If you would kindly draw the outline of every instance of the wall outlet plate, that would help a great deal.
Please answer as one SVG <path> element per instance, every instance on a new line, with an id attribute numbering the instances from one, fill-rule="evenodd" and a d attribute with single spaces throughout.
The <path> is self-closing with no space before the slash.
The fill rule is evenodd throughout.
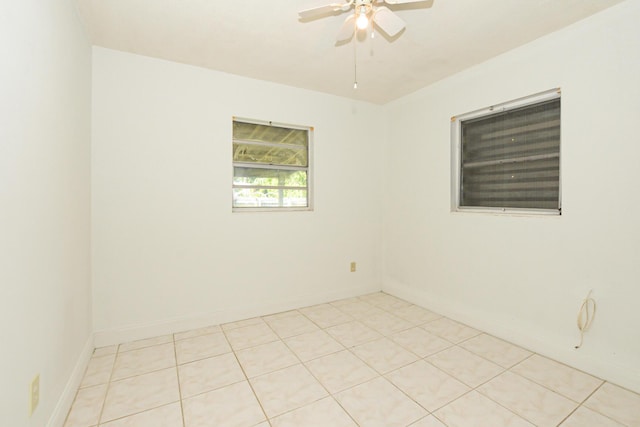
<path id="1" fill-rule="evenodd" d="M 350 272 L 356 272 L 356 262 L 351 262 L 350 265 Z"/>

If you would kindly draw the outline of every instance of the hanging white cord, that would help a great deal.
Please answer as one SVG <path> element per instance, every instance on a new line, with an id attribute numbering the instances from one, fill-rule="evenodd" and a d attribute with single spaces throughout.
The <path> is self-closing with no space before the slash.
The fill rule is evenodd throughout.
<path id="1" fill-rule="evenodd" d="M 596 305 L 595 300 L 591 298 L 591 294 L 594 290 L 590 290 L 587 296 L 584 300 L 578 312 L 577 321 L 577 326 L 580 332 L 580 340 L 579 344 L 575 346 L 576 349 L 580 348 L 583 344 L 584 332 L 586 332 L 590 326 L 594 318 L 596 311 Z"/>

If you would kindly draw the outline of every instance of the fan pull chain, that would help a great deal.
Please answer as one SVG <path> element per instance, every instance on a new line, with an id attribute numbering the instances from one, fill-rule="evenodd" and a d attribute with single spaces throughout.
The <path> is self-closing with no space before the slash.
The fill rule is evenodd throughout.
<path id="1" fill-rule="evenodd" d="M 354 82 L 353 86 L 354 90 L 358 88 L 357 77 L 357 57 L 356 53 L 357 53 L 356 49 L 357 41 L 357 34 L 354 34 L 353 40 L 353 44 L 354 48 L 353 47 L 354 61 Z"/>

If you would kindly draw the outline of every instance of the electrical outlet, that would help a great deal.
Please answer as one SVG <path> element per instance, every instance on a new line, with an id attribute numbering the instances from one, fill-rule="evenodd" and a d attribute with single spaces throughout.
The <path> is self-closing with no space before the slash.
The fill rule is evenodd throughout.
<path id="1" fill-rule="evenodd" d="M 356 262 L 351 262 L 350 265 L 350 272 L 356 272 Z"/>
<path id="2" fill-rule="evenodd" d="M 33 414 L 37 407 L 39 402 L 40 382 L 40 378 L 38 373 L 32 380 L 30 385 L 29 408 L 29 415 Z"/>

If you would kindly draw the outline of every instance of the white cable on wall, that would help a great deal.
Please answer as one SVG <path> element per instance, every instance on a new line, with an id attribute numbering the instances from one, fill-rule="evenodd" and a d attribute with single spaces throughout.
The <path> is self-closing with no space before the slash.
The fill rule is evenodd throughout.
<path id="1" fill-rule="evenodd" d="M 584 332 L 586 332 L 590 326 L 595 316 L 596 309 L 596 305 L 595 300 L 591 298 L 591 294 L 594 290 L 590 290 L 579 309 L 577 319 L 577 326 L 580 332 L 580 340 L 579 344 L 575 346 L 576 349 L 580 348 L 583 344 Z"/>

